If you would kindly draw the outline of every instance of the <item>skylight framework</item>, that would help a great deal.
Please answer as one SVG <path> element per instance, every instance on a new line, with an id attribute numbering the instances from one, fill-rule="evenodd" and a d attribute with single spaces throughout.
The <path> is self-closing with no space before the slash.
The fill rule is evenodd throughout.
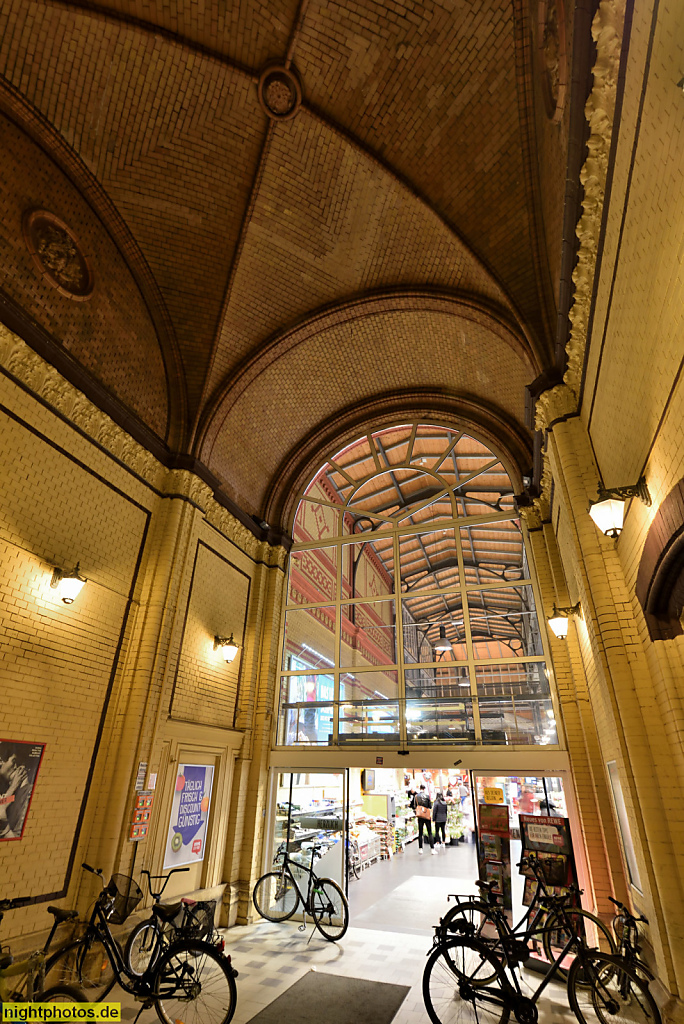
<path id="1" fill-rule="evenodd" d="M 281 670 L 278 744 L 335 746 L 376 743 L 552 746 L 558 743 L 546 637 L 536 615 L 535 584 L 530 575 L 523 529 L 515 505 L 510 479 L 498 456 L 476 438 L 452 429 L 414 423 L 385 429 L 362 437 L 326 462 L 303 494 L 296 515 L 289 573 Z"/>

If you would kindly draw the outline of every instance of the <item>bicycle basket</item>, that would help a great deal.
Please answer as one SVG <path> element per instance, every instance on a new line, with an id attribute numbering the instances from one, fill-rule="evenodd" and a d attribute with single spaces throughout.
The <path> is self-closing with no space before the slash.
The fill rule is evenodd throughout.
<path id="1" fill-rule="evenodd" d="M 143 898 L 143 892 L 133 879 L 122 874 L 114 874 L 107 886 L 107 892 L 114 899 L 107 918 L 110 923 L 117 925 L 123 924 Z"/>
<path id="2" fill-rule="evenodd" d="M 185 906 L 185 916 L 182 927 L 183 937 L 187 936 L 197 939 L 209 941 L 213 931 L 216 905 L 216 901 L 204 901 Z"/>

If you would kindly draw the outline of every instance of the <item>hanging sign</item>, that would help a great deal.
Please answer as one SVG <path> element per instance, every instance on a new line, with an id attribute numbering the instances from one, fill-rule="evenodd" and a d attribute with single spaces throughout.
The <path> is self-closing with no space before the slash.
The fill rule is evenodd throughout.
<path id="1" fill-rule="evenodd" d="M 485 803 L 488 804 L 500 805 L 505 803 L 503 789 L 495 787 L 484 787 L 484 795 Z"/>
<path id="2" fill-rule="evenodd" d="M 207 828 L 210 806 L 214 766 L 185 764 L 178 767 L 168 833 L 165 848 L 164 869 L 200 862 L 204 859 Z"/>

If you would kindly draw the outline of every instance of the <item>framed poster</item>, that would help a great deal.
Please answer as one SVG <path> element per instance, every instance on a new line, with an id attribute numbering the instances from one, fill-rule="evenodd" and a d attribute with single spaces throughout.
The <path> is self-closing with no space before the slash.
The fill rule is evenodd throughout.
<path id="1" fill-rule="evenodd" d="M 0 739 L 0 841 L 20 840 L 23 836 L 38 773 L 46 744 Z"/>
<path id="2" fill-rule="evenodd" d="M 163 865 L 164 869 L 192 864 L 204 860 L 208 818 L 210 811 L 212 783 L 214 770 L 213 766 L 184 764 L 178 766 Z"/>

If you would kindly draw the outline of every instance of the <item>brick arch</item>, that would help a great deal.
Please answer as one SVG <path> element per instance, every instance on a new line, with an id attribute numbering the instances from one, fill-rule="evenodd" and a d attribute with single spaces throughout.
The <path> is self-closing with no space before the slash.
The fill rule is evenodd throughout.
<path id="1" fill-rule="evenodd" d="M 423 423 L 463 430 L 485 443 L 500 459 L 517 493 L 522 491 L 522 476 L 530 471 L 532 463 L 532 445 L 525 433 L 501 410 L 465 395 L 448 396 L 416 391 L 408 393 L 397 392 L 380 396 L 366 403 L 352 405 L 319 426 L 283 459 L 264 504 L 263 517 L 272 525 L 277 524 L 289 535 L 302 492 L 320 467 L 324 459 L 357 439 L 360 434 L 390 427 L 402 422 L 419 419 Z"/>
<path id="2" fill-rule="evenodd" d="M 488 302 L 481 296 L 426 288 L 394 288 L 374 292 L 315 310 L 300 321 L 278 332 L 259 346 L 256 352 L 243 361 L 217 391 L 205 408 L 197 431 L 196 450 L 204 461 L 209 461 L 214 443 L 233 405 L 267 368 L 290 353 L 294 349 L 333 326 L 347 324 L 362 329 L 364 321 L 381 314 L 423 312 L 441 313 L 468 321 L 489 332 L 513 352 L 533 377 L 541 371 L 531 341 L 519 324 L 514 321 L 509 311 Z"/>
<path id="3" fill-rule="evenodd" d="M 90 230 L 106 234 L 108 242 L 117 253 L 118 272 L 130 279 L 130 292 L 134 304 L 140 307 L 140 315 L 147 319 L 162 366 L 166 424 L 160 434 L 172 448 L 180 447 L 187 422 L 187 404 L 178 345 L 174 328 L 155 279 L 140 248 L 114 204 L 87 166 L 65 139 L 10 83 L 0 79 L 0 113 L 25 136 L 35 152 L 35 162 L 52 164 L 54 181 L 63 178 L 66 192 L 72 193 L 64 200 L 70 208 L 76 204 L 89 209 Z M 146 427 L 150 427 L 144 412 L 144 398 L 136 409 L 136 403 L 95 373 L 99 384 L 103 384 L 120 400 L 137 414 Z M 121 322 L 111 328 L 118 335 L 127 334 L 126 317 L 132 311 L 121 305 Z M 123 426 L 136 435 L 140 434 L 124 414 Z M 27 334 L 20 323 L 10 325 L 23 335 Z M 58 368 L 69 377 L 69 367 L 60 362 Z M 72 382 L 88 391 L 81 378 Z M 120 419 L 115 408 L 107 409 L 116 419 Z M 51 330 L 43 324 L 47 331 L 46 342 L 49 346 Z M 27 335 L 24 339 L 33 344 L 35 339 Z M 138 440 L 149 443 L 144 433 Z M 100 359 L 98 363 L 106 368 L 106 360 Z M 58 336 L 60 342 L 65 341 L 60 330 Z M 43 355 L 50 359 L 49 352 L 41 351 Z M 30 314 L 40 323 L 32 309 Z M 101 389 L 96 386 L 97 394 L 101 396 Z M 159 428 L 151 427 L 160 436 Z"/>
<path id="4" fill-rule="evenodd" d="M 684 609 L 684 477 L 672 489 L 659 507 L 647 535 L 639 566 L 635 593 L 643 611 L 651 640 L 670 640 L 684 632 L 681 622 L 681 616 Z"/>

